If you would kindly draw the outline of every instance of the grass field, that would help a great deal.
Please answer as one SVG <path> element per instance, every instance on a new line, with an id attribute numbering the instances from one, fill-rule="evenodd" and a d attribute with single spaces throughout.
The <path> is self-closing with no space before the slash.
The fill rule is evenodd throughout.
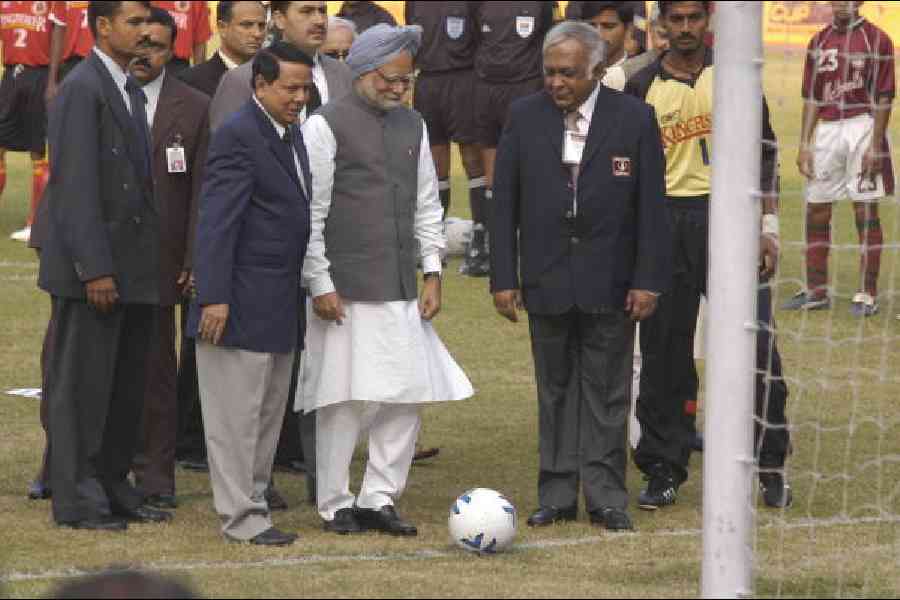
<path id="1" fill-rule="evenodd" d="M 414 469 L 400 509 L 420 526 L 420 537 L 410 542 L 372 535 L 342 540 L 322 534 L 317 514 L 305 503 L 304 480 L 282 474 L 277 478 L 293 508 L 275 517 L 277 526 L 300 532 L 301 541 L 289 549 L 272 551 L 225 544 L 220 536 L 206 477 L 178 472 L 180 506 L 174 523 L 164 527 L 135 526 L 126 535 L 96 535 L 59 530 L 52 525 L 47 504 L 26 501 L 25 490 L 37 467 L 43 442 L 36 401 L 0 396 L 0 583 L 12 597 L 45 595 L 66 576 L 112 564 L 156 569 L 184 579 L 206 596 L 445 597 L 685 597 L 698 595 L 701 558 L 701 456 L 696 456 L 676 506 L 653 515 L 632 509 L 637 531 L 617 536 L 593 528 L 585 521 L 538 531 L 521 528 L 517 546 L 511 553 L 483 560 L 460 553 L 447 541 L 446 512 L 453 499 L 468 487 L 487 486 L 504 491 L 524 516 L 536 506 L 537 429 L 533 375 L 526 326 L 505 324 L 494 312 L 484 282 L 452 275 L 446 278 L 444 311 L 436 323 L 445 341 L 470 376 L 479 393 L 467 403 L 427 409 L 423 442 L 443 448 L 439 459 Z M 802 315 L 778 312 L 780 341 L 790 384 L 789 415 L 794 427 L 795 452 L 788 467 L 796 504 L 784 513 L 760 511 L 756 539 L 756 593 L 760 596 L 895 597 L 900 589 L 900 380 L 893 366 L 900 361 L 897 283 L 898 214 L 894 203 L 884 204 L 882 214 L 887 243 L 881 281 L 881 314 L 864 322 L 849 316 L 849 299 L 856 287 L 857 252 L 848 246 L 857 243 L 849 206 L 838 206 L 832 272 L 839 300 L 831 311 Z M 6 238 L 22 224 L 27 204 L 26 156 L 9 155 L 10 179 L 0 210 L 0 389 L 39 386 L 38 353 L 48 312 L 48 299 L 35 288 L 36 261 L 32 252 Z M 781 300 L 793 293 L 801 280 L 802 197 L 795 167 L 799 114 L 799 56 L 772 50 L 766 72 L 766 88 L 783 154 L 783 238 L 787 243 L 777 292 Z M 466 213 L 464 179 L 455 173 L 454 213 Z M 628 484 L 634 498 L 643 482 L 631 468 Z"/>

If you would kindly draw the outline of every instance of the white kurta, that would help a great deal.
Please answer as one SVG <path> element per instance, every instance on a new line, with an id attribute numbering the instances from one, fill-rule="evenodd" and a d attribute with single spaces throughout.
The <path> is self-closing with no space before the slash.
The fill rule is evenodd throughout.
<path id="1" fill-rule="evenodd" d="M 464 399 L 474 395 L 471 383 L 443 345 L 430 323 L 422 321 L 417 300 L 378 303 L 344 301 L 346 316 L 341 325 L 321 320 L 309 308 L 305 350 L 303 354 L 295 409 L 310 410 L 352 400 L 399 404 L 413 404 Z M 313 176 L 313 192 L 311 206 L 311 234 L 303 270 L 304 283 L 314 297 L 335 291 L 326 254 L 325 222 L 331 207 L 337 143 L 327 122 L 321 115 L 313 115 L 302 128 Z M 447 245 L 442 229 L 442 212 L 427 131 L 423 128 L 418 170 L 417 208 L 415 218 L 415 235 L 420 247 L 423 267 L 426 272 L 441 271 L 440 252 Z"/>

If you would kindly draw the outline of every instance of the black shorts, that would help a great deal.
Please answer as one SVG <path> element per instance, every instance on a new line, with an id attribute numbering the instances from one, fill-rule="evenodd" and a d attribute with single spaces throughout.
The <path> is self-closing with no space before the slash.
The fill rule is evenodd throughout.
<path id="1" fill-rule="evenodd" d="M 44 67 L 31 67 L 6 65 L 2 80 L 0 84 L 0 148 L 13 151 L 41 153 L 45 153 L 47 130 L 47 110 L 44 96 L 48 79 L 48 69 Z"/>
<path id="2" fill-rule="evenodd" d="M 476 76 L 473 70 L 460 70 L 442 73 L 422 74 L 416 82 L 414 98 L 414 107 L 423 117 L 426 124 L 431 145 L 448 145 L 451 141 L 461 144 L 473 144 L 478 142 L 478 133 L 476 127 L 473 100 Z"/>
<path id="3" fill-rule="evenodd" d="M 514 83 L 497 83 L 477 80 L 474 101 L 479 143 L 488 148 L 496 148 L 506 122 L 510 104 L 517 99 L 540 91 L 543 87 L 542 77 Z"/>

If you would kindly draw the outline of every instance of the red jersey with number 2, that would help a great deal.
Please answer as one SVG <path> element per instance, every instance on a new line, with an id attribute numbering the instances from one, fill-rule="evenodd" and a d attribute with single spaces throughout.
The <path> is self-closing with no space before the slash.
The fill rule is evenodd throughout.
<path id="1" fill-rule="evenodd" d="M 49 65 L 51 24 L 49 20 L 50 2 L 44 1 L 25 2 L 21 1 L 2 1 L 0 5 L 0 40 L 2 40 L 3 60 L 4 65 L 23 65 L 36 67 Z"/>
<path id="2" fill-rule="evenodd" d="M 872 113 L 873 105 L 881 98 L 893 98 L 895 94 L 894 56 L 892 41 L 886 33 L 865 19 L 860 19 L 846 30 L 840 30 L 831 25 L 815 35 L 809 45 L 805 64 L 802 94 L 805 99 L 815 101 L 820 108 L 819 118 L 828 122 Z"/>
<path id="3" fill-rule="evenodd" d="M 53 1 L 51 5 L 51 20 L 66 27 L 66 37 L 62 57 L 63 62 L 74 56 L 86 57 L 94 45 L 94 39 L 88 23 L 88 9 L 90 2 L 86 1 Z"/>

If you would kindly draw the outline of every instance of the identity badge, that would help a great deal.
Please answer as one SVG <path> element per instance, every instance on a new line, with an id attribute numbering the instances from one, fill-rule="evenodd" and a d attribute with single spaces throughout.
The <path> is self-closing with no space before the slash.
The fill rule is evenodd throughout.
<path id="1" fill-rule="evenodd" d="M 563 163 L 567 165 L 578 165 L 581 163 L 586 141 L 586 136 L 573 131 L 567 130 L 565 134 L 563 152 Z"/>
<path id="2" fill-rule="evenodd" d="M 535 16 L 516 16 L 516 31 L 521 38 L 526 39 L 530 37 L 534 33 L 535 27 Z"/>
<path id="3" fill-rule="evenodd" d="M 182 144 L 180 135 L 176 135 L 176 137 L 170 145 L 166 149 L 167 167 L 168 173 L 172 174 L 183 173 L 187 173 L 187 167 L 186 163 L 185 150 Z"/>
<path id="4" fill-rule="evenodd" d="M 446 32 L 450 39 L 457 40 L 463 36 L 465 29 L 465 21 L 463 17 L 449 16 L 448 15 L 446 23 Z"/>

